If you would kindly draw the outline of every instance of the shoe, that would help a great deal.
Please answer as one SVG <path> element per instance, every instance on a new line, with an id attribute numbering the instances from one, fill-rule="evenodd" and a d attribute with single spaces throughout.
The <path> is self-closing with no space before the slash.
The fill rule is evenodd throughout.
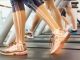
<path id="1" fill-rule="evenodd" d="M 53 54 L 51 55 L 56 54 L 60 54 L 61 53 L 61 49 L 64 47 L 64 43 L 67 41 L 70 36 L 70 33 L 68 32 L 63 31 L 59 30 L 55 30 L 57 31 L 54 31 L 54 36 L 52 36 L 51 40 L 52 44 L 51 42 L 51 47 L 50 54 Z"/>
<path id="2" fill-rule="evenodd" d="M 70 24 L 66 26 L 65 31 L 70 31 L 68 30 L 72 29 L 72 26 Z"/>
<path id="3" fill-rule="evenodd" d="M 71 25 L 67 25 L 66 30 L 67 31 L 71 33 L 76 32 L 77 32 L 77 29 L 73 29 Z"/>
<path id="4" fill-rule="evenodd" d="M 69 29 L 68 31 L 71 33 L 76 33 L 77 31 L 77 29 Z"/>
<path id="5" fill-rule="evenodd" d="M 23 47 L 23 44 L 16 44 L 14 45 L 9 47 L 4 49 L 5 50 L 0 50 L 0 54 L 5 55 L 27 55 L 27 50 L 24 45 Z"/>
<path id="6" fill-rule="evenodd" d="M 27 32 L 26 34 L 25 32 L 25 37 L 30 38 L 34 38 L 33 35 L 33 33 L 31 32 Z"/>
<path id="7" fill-rule="evenodd" d="M 80 20 L 78 19 L 77 20 L 77 21 L 80 25 Z"/>

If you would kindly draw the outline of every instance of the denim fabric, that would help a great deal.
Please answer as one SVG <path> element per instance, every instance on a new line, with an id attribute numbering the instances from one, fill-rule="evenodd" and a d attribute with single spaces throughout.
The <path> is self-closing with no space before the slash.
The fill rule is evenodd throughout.
<path id="1" fill-rule="evenodd" d="M 23 6 L 24 4 L 33 10 L 37 10 L 35 9 L 44 3 L 44 1 L 42 0 L 10 0 L 13 8 L 13 11 L 15 11 L 15 7 L 18 7 L 19 6 L 22 11 L 24 8 Z"/>
<path id="2" fill-rule="evenodd" d="M 17 11 L 18 9 L 19 7 L 19 10 L 24 10 L 24 2 L 23 4 L 22 0 L 10 0 L 12 5 L 13 12 L 15 12 L 17 7 Z M 16 8 L 15 9 L 15 7 L 16 7 Z"/>
<path id="3" fill-rule="evenodd" d="M 66 12 L 64 8 L 62 12 L 61 11 L 61 16 L 67 17 L 66 16 Z"/>

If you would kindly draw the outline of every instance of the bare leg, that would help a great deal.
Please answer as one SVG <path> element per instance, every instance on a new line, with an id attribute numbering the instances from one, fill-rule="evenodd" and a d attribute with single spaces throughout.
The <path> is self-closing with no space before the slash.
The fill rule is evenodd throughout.
<path id="1" fill-rule="evenodd" d="M 57 53 L 56 54 L 59 53 L 60 49 L 64 46 L 64 42 L 69 39 L 68 39 L 70 36 L 69 32 L 65 32 L 65 31 L 63 31 L 63 29 L 60 28 L 60 26 L 56 23 L 56 21 L 53 19 L 52 15 L 49 14 L 49 12 L 47 10 L 46 6 L 43 4 L 36 9 L 36 12 L 39 14 L 44 18 L 45 22 L 48 24 L 53 34 L 54 34 L 54 39 L 51 39 L 52 42 L 52 47 L 51 47 L 51 54 Z M 52 38 L 53 38 L 53 37 Z M 55 41 L 54 40 L 55 40 Z M 54 41 L 54 42 L 53 41 Z M 54 44 L 54 45 L 53 45 Z"/>
<path id="2" fill-rule="evenodd" d="M 73 29 L 71 30 L 77 30 L 75 20 L 75 18 L 72 12 L 72 7 L 69 5 L 66 9 L 68 10 L 66 10 L 68 15 L 71 17 L 71 21 Z"/>
<path id="3" fill-rule="evenodd" d="M 65 17 L 61 16 L 61 12 L 63 11 L 59 11 L 59 9 L 55 6 L 54 1 L 55 0 L 47 0 L 46 3 L 47 6 L 51 12 L 51 13 L 53 17 L 56 21 L 57 23 L 61 28 L 61 29 L 65 30 L 67 29 L 63 29 L 62 25 L 62 21 L 61 20 L 63 19 L 65 23 L 69 24 L 69 23 Z"/>
<path id="4" fill-rule="evenodd" d="M 36 26 L 40 21 L 41 17 L 37 14 L 36 14 L 34 19 L 33 20 L 33 21 L 30 31 L 33 32 Z"/>
<path id="5" fill-rule="evenodd" d="M 25 27 L 25 23 L 26 19 L 25 10 L 20 10 L 20 6 L 21 8 L 20 4 L 18 7 L 15 7 L 16 11 L 16 12 L 13 13 L 13 17 L 16 18 L 14 17 L 15 15 L 17 19 L 12 21 L 14 21 L 14 23 L 16 31 L 16 43 L 24 43 L 24 35 Z M 23 6 L 22 5 L 22 7 L 23 7 Z"/>
<path id="6" fill-rule="evenodd" d="M 53 19 L 53 17 L 49 14 L 49 12 L 47 11 L 47 9 L 44 4 L 40 5 L 39 7 L 37 7 L 37 9 L 36 9 L 36 13 L 40 14 L 40 16 L 44 18 L 45 21 L 48 24 L 51 30 L 51 29 L 55 36 L 54 36 L 55 42 L 56 44 L 54 46 L 52 46 L 52 48 L 51 48 L 51 54 L 52 54 L 58 51 L 59 49 L 58 48 L 60 48 L 61 49 L 62 47 L 61 47 L 64 43 L 65 40 L 67 40 L 69 37 L 68 37 L 69 36 L 69 33 L 67 32 L 65 33 L 65 31 L 63 31 L 62 29 L 60 29 L 60 26 L 56 23 L 56 21 Z M 21 21 L 21 19 L 23 20 L 24 18 L 21 18 L 21 16 L 24 17 L 24 16 L 22 16 L 22 15 L 25 15 L 25 14 L 21 14 L 21 12 L 23 12 L 23 10 L 20 11 L 16 11 L 17 14 L 16 15 L 17 15 L 17 17 L 16 16 L 17 20 L 16 19 L 17 23 L 15 23 L 15 26 L 17 26 L 18 27 L 18 30 L 16 29 L 16 31 L 18 31 L 16 37 L 18 37 L 17 39 L 19 39 L 19 41 L 18 40 L 16 40 L 16 43 L 19 43 L 17 48 L 18 48 L 18 51 L 24 51 L 24 48 L 23 46 L 22 43 L 24 43 L 24 38 L 23 37 L 25 36 L 23 35 L 24 34 L 24 28 L 22 28 L 24 26 L 24 24 L 22 25 L 22 23 L 21 22 L 23 22 L 24 23 L 24 21 Z M 21 25 L 19 26 L 19 24 L 21 23 Z M 12 50 L 14 50 L 13 48 Z M 15 20 L 14 21 L 15 22 Z M 13 52 L 11 51 L 11 52 Z M 22 4 L 21 4 L 22 5 Z M 18 9 L 18 8 L 17 8 Z M 21 15 L 21 16 L 20 16 Z M 20 16 L 20 17 L 19 17 Z M 19 21 L 20 20 L 20 21 Z M 21 26 L 22 25 L 22 26 Z M 22 32 L 23 31 L 23 32 Z M 20 35 L 19 34 L 20 34 Z M 22 40 L 23 39 L 23 40 Z M 53 43 L 52 43 L 53 44 Z M 10 51 L 10 50 L 9 50 Z M 20 52 L 19 53 L 20 53 Z M 27 54 L 27 53 L 26 54 Z"/>
<path id="7" fill-rule="evenodd" d="M 70 22 L 68 22 L 66 17 L 62 16 L 62 18 L 63 18 L 65 23 L 68 25 L 70 25 Z"/>
<path id="8" fill-rule="evenodd" d="M 44 4 L 40 6 L 36 9 L 36 12 L 42 16 L 50 27 L 50 28 L 52 31 L 56 29 L 60 29 L 60 27 L 53 18 L 49 13 L 47 10 L 46 6 Z"/>
<path id="9" fill-rule="evenodd" d="M 65 30 L 68 31 L 69 31 L 70 27 L 71 29 L 71 24 L 68 20 L 67 22 L 67 18 L 63 16 L 61 17 L 64 19 L 65 25 Z"/>
<path id="10" fill-rule="evenodd" d="M 33 38 L 33 33 L 36 31 L 33 31 L 37 28 L 36 27 L 40 21 L 41 17 L 36 13 L 36 14 L 33 20 L 32 25 L 30 29 L 26 34 L 27 38 Z"/>
<path id="11" fill-rule="evenodd" d="M 60 12 L 59 11 L 54 4 L 54 1 L 52 0 L 47 1 L 49 0 L 47 0 L 46 3 L 47 7 L 49 8 L 51 12 L 53 17 L 55 16 L 53 13 L 55 12 L 57 18 L 56 17 L 57 25 L 58 23 L 60 27 L 62 30 L 62 26 L 60 22 L 62 21 L 60 21 L 61 19 Z M 33 24 L 31 28 L 31 31 L 33 31 L 35 26 L 36 26 L 37 22 L 38 23 L 36 18 L 40 18 L 36 16 L 34 20 Z"/>
<path id="12" fill-rule="evenodd" d="M 56 17 L 56 21 L 58 25 L 59 25 L 61 29 L 63 29 L 61 19 L 62 21 L 62 18 L 58 8 L 55 6 L 54 1 L 55 0 L 47 0 L 46 3 L 46 4 L 50 10 L 53 17 L 55 16 Z"/>
<path id="13" fill-rule="evenodd" d="M 3 53 L 2 54 L 4 54 L 4 55 L 24 55 L 27 54 L 27 51 L 24 45 L 25 20 L 26 21 L 26 15 L 25 15 L 24 5 L 22 4 L 21 0 L 19 3 L 18 2 L 16 2 L 16 6 L 14 7 L 14 10 L 13 10 L 13 21 L 14 21 L 15 30 L 16 30 L 16 39 L 15 39 L 16 44 L 13 44 L 13 46 L 11 46 L 8 48 L 7 49 L 3 50 Z M 21 3 L 20 3 L 21 2 Z M 5 52 L 5 53 L 4 53 Z"/>

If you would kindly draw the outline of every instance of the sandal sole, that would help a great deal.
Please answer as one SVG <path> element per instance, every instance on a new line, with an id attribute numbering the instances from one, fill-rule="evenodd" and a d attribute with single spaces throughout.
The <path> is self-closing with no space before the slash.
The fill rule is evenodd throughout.
<path id="1" fill-rule="evenodd" d="M 25 55 L 27 55 L 27 50 L 26 50 L 22 52 L 9 52 L 11 53 L 5 52 L 0 52 L 0 54 L 5 55 L 9 55 L 7 56 L 11 55 L 9 56 L 14 55 L 22 55 L 20 56 Z"/>

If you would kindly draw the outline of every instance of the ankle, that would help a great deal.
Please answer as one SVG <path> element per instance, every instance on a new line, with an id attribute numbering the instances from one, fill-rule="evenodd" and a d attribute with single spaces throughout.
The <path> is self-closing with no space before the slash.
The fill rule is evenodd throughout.
<path id="1" fill-rule="evenodd" d="M 20 51 L 24 51 L 26 49 L 25 45 L 21 43 L 17 43 L 16 46 L 17 44 L 17 49 Z"/>

